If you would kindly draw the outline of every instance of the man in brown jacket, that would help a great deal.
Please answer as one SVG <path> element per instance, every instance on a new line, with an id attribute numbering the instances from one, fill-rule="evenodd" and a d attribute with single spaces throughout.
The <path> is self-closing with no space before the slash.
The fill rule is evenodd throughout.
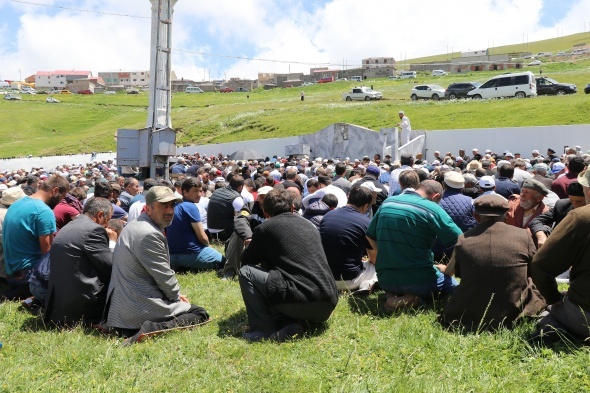
<path id="1" fill-rule="evenodd" d="M 504 224 L 504 217 L 509 208 L 508 202 L 500 195 L 487 195 L 476 199 L 474 203 L 475 215 L 478 225 L 460 236 L 455 247 L 450 263 L 446 266 L 437 266 L 447 275 L 454 275 L 462 279 L 443 311 L 441 318 L 443 324 L 455 326 L 459 325 L 469 330 L 495 329 L 501 326 L 511 326 L 516 319 L 525 316 L 533 316 L 545 307 L 545 302 L 533 285 L 530 276 L 530 265 L 536 250 L 531 237 L 526 230 Z"/>
<path id="2" fill-rule="evenodd" d="M 548 195 L 549 191 L 541 182 L 533 179 L 528 179 L 523 182 L 520 195 L 512 195 L 509 199 L 510 209 L 506 215 L 506 223 L 519 228 L 528 228 L 529 224 L 535 217 L 548 211 L 550 209 L 542 202 L 544 197 Z"/>
<path id="3" fill-rule="evenodd" d="M 548 311 L 539 322 L 537 331 L 533 334 L 532 339 L 548 342 L 559 340 L 565 332 L 586 340 L 590 337 L 590 205 L 570 211 L 554 230 L 534 258 L 532 266 L 533 280 L 549 304 Z M 571 267 L 569 290 L 565 294 L 559 293 L 555 277 Z M 590 202 L 590 171 L 586 170 L 578 176 L 578 182 L 583 186 L 586 202 Z"/>

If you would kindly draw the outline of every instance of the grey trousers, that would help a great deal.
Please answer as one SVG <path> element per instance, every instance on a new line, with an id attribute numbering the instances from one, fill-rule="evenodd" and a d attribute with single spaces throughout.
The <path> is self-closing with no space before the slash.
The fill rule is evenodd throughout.
<path id="1" fill-rule="evenodd" d="M 548 307 L 548 314 L 544 316 L 538 323 L 538 328 L 541 329 L 546 326 L 566 330 L 579 338 L 585 338 L 590 337 L 590 313 L 585 311 L 571 302 L 567 296 L 565 296 L 562 304 L 554 305 Z"/>
<path id="2" fill-rule="evenodd" d="M 229 270 L 233 270 L 234 275 L 239 271 L 241 264 L 241 255 L 244 248 L 244 241 L 234 232 L 231 236 L 227 241 L 225 245 L 225 252 L 226 262 L 223 269 L 223 273 L 225 273 Z"/>
<path id="3" fill-rule="evenodd" d="M 323 301 L 300 303 L 286 303 L 270 306 L 268 300 L 269 296 L 266 289 L 269 272 L 260 267 L 247 265 L 242 267 L 239 271 L 239 282 L 248 317 L 248 321 L 251 331 L 259 331 L 267 333 L 275 332 L 288 324 L 296 321 L 315 322 L 324 322 L 328 320 L 334 308 L 330 302 Z"/>

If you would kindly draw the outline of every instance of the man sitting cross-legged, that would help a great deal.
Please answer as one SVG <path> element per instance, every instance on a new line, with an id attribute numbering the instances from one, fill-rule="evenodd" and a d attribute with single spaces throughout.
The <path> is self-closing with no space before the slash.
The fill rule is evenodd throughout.
<path id="1" fill-rule="evenodd" d="M 122 232 L 115 246 L 111 279 L 108 291 L 107 305 L 105 310 L 108 314 L 107 324 L 125 336 L 131 336 L 129 343 L 136 342 L 143 334 L 173 328 L 179 326 L 193 325 L 206 321 L 209 317 L 205 309 L 191 304 L 186 296 L 180 294 L 180 288 L 174 272 L 171 268 L 167 241 L 162 231 L 171 224 L 174 217 L 174 205 L 180 202 L 169 187 L 155 186 L 150 189 L 146 195 L 146 212 L 142 213 L 139 218 L 128 224 Z"/>
<path id="2" fill-rule="evenodd" d="M 181 188 L 183 202 L 175 206 L 174 219 L 171 224 L 166 230 L 166 235 L 170 251 L 170 257 L 171 267 L 174 269 L 181 267 L 193 270 L 218 270 L 222 268 L 225 262 L 225 258 L 216 250 L 209 245 L 209 240 L 201 222 L 200 213 L 197 204 L 201 198 L 202 184 L 197 178 L 188 178 L 182 183 Z"/>
<path id="3" fill-rule="evenodd" d="M 544 341 L 556 341 L 563 337 L 562 333 L 566 332 L 578 338 L 588 340 L 590 335 L 590 206 L 586 205 L 570 212 L 555 229 L 534 257 L 532 265 L 532 278 L 549 305 L 548 311 L 538 323 L 537 332 L 531 338 Z M 571 267 L 569 290 L 564 294 L 559 292 L 555 277 Z M 590 171 L 586 170 L 578 176 L 578 182 L 583 186 L 586 202 L 590 204 Z"/>
<path id="4" fill-rule="evenodd" d="M 106 303 L 106 296 L 111 274 L 112 262 L 112 254 L 117 238 L 116 232 L 106 228 L 112 213 L 112 205 L 110 201 L 104 198 L 96 197 L 86 203 L 83 214 L 78 216 L 61 230 L 53 241 L 50 253 L 50 269 L 48 290 L 45 306 L 45 321 L 61 325 L 71 326 L 79 322 L 90 324 L 99 323 Z"/>
<path id="5" fill-rule="evenodd" d="M 442 186 L 434 180 L 424 180 L 415 191 L 406 189 L 403 193 L 386 199 L 372 220 L 367 232 L 367 237 L 373 249 L 377 252 L 376 269 L 380 287 L 389 295 L 384 309 L 390 312 L 400 307 L 415 306 L 439 293 L 450 294 L 457 284 L 453 278 L 443 275 L 434 265 L 432 248 L 437 236 L 446 248 L 454 245 L 461 231 L 446 212 L 438 204 L 441 198 Z"/>
<path id="6" fill-rule="evenodd" d="M 442 316 L 443 323 L 449 325 L 459 324 L 469 330 L 482 329 L 494 329 L 503 325 L 510 327 L 517 318 L 525 316 L 533 316 L 545 307 L 545 302 L 532 283 L 530 266 L 536 250 L 532 238 L 526 230 L 508 225 L 503 222 L 509 207 L 508 201 L 498 195 L 486 195 L 476 199 L 474 203 L 475 215 L 478 225 L 474 228 L 460 235 L 448 266 L 436 266 L 447 275 L 461 278 L 460 284 L 455 290 L 444 310 Z"/>
<path id="7" fill-rule="evenodd" d="M 328 320 L 338 301 L 336 285 L 323 251 L 319 233 L 309 221 L 294 213 L 293 196 L 289 191 L 276 189 L 269 192 L 264 199 L 263 206 L 265 215 L 269 218 L 254 230 L 251 241 L 242 254 L 242 267 L 239 272 L 239 282 L 248 317 L 250 332 L 244 334 L 245 340 L 256 341 L 267 338 L 278 341 L 283 341 L 304 332 L 303 322 L 324 322 Z"/>
<path id="8" fill-rule="evenodd" d="M 338 290 L 369 290 L 377 280 L 374 264 L 376 255 L 369 247 L 365 235 L 371 220 L 364 214 L 372 207 L 373 195 L 367 187 L 351 187 L 347 205 L 341 208 L 330 211 L 324 217 L 320 224 L 320 234 L 324 251 L 326 255 L 330 268 L 335 279 Z M 367 250 L 370 259 L 366 262 L 361 261 Z"/>

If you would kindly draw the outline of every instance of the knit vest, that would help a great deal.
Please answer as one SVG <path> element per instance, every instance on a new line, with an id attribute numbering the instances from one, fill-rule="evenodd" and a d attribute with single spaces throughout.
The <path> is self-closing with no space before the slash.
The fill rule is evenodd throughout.
<path id="1" fill-rule="evenodd" d="M 242 196 L 237 191 L 229 187 L 225 187 L 217 190 L 211 195 L 208 207 L 207 224 L 208 228 L 215 229 L 233 230 L 234 226 L 234 209 L 232 203 L 236 198 Z"/>

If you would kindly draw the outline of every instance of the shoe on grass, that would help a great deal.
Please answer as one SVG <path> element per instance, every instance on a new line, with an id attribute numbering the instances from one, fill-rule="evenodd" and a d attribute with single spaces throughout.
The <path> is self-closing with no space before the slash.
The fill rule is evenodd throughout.
<path id="1" fill-rule="evenodd" d="M 249 342 L 259 342 L 263 340 L 267 339 L 271 336 L 269 335 L 271 334 L 260 331 L 254 331 L 250 332 L 244 332 L 242 335 L 243 339 L 244 339 Z"/>
<path id="2" fill-rule="evenodd" d="M 270 341 L 280 342 L 284 342 L 295 338 L 302 335 L 305 331 L 304 326 L 298 323 L 293 323 L 288 325 L 287 325 L 270 336 Z"/>

